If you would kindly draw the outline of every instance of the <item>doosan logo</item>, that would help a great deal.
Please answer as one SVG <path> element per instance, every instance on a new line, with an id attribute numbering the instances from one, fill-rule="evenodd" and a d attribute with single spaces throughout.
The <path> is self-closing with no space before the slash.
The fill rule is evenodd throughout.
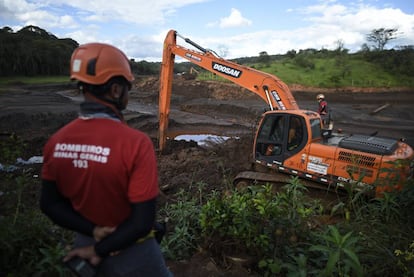
<path id="1" fill-rule="evenodd" d="M 217 63 L 215 63 L 213 62 L 212 68 L 216 71 L 220 72 L 233 77 L 237 78 L 241 76 L 242 71 Z"/>

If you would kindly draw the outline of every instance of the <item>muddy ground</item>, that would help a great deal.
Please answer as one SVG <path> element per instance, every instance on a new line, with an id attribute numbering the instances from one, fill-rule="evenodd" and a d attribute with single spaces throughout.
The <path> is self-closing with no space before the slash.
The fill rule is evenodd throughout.
<path id="1" fill-rule="evenodd" d="M 170 118 L 170 138 L 165 154 L 158 153 L 158 157 L 160 186 L 163 192 L 160 203 L 172 200 L 172 196 L 181 189 L 192 190 L 194 184 L 201 181 L 209 185 L 205 189 L 209 190 L 222 188 L 224 179 L 231 180 L 238 172 L 249 168 L 250 164 L 252 142 L 257 121 L 260 115 L 267 107 L 259 97 L 233 84 L 176 79 L 173 86 L 172 107 Z M 360 89 L 324 90 L 292 86 L 291 89 L 301 109 L 317 110 L 316 94 L 321 92 L 325 94 L 334 117 L 335 129 L 341 129 L 346 133 L 370 134 L 376 132 L 381 136 L 403 138 L 414 147 L 414 89 Z M 17 84 L 7 88 L 0 88 L 0 139 L 14 133 L 23 138 L 30 146 L 23 160 L 36 155 L 41 155 L 42 147 L 48 136 L 77 116 L 79 102 L 82 98 L 75 89 L 75 84 L 25 86 Z M 157 147 L 158 78 L 139 78 L 131 92 L 129 105 L 125 115 L 129 125 L 142 130 L 150 135 Z M 229 269 L 220 269 L 212 258 L 203 253 L 198 253 L 189 261 L 169 264 L 176 276 L 240 276 L 249 274 Z M 202 134 L 218 135 L 229 139 L 219 138 L 209 142 L 201 142 L 174 140 L 175 135 L 190 135 Z"/>

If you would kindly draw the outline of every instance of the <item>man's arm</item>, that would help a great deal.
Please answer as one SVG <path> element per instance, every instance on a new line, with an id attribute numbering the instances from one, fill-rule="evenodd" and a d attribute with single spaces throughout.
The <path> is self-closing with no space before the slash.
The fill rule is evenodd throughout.
<path id="1" fill-rule="evenodd" d="M 327 110 L 327 103 L 326 101 L 322 101 L 321 104 L 321 108 L 320 113 L 325 113 L 329 112 Z"/>
<path id="2" fill-rule="evenodd" d="M 42 185 L 40 201 L 40 207 L 41 211 L 45 214 L 55 223 L 62 227 L 84 234 L 88 236 L 94 236 L 94 231 L 95 225 L 77 212 L 73 208 L 69 200 L 62 196 L 60 192 L 58 191 L 56 183 L 54 181 L 42 180 Z"/>
<path id="3" fill-rule="evenodd" d="M 95 265 L 99 264 L 103 258 L 109 255 L 110 253 L 115 252 L 131 245 L 139 239 L 145 237 L 150 232 L 154 225 L 156 205 L 156 198 L 142 203 L 131 204 L 132 211 L 131 214 L 116 230 L 94 245 L 72 249 L 64 259 L 65 262 L 76 256 L 78 256 L 87 260 L 92 264 Z"/>
<path id="4" fill-rule="evenodd" d="M 115 231 L 100 241 L 95 246 L 95 251 L 100 257 L 104 257 L 108 255 L 112 252 L 120 250 L 131 245 L 141 238 L 146 237 L 152 229 L 154 225 L 156 214 L 156 198 L 144 202 L 131 204 L 131 213 L 129 217 L 117 227 Z"/>

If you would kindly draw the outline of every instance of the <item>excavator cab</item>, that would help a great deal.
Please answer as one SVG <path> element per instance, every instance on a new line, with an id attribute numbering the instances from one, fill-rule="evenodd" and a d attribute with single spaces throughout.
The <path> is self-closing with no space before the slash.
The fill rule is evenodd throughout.
<path id="1" fill-rule="evenodd" d="M 299 152 L 305 147 L 308 141 L 308 133 L 307 124 L 305 118 L 299 115 L 285 112 L 281 112 L 268 112 L 264 114 L 259 128 L 256 137 L 254 155 L 256 160 L 264 161 L 268 163 L 273 163 L 282 164 L 286 159 Z"/>

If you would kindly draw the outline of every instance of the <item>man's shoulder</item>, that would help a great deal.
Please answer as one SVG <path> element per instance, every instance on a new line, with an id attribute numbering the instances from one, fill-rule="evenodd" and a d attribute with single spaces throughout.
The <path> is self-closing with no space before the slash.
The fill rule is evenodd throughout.
<path id="1" fill-rule="evenodd" d="M 131 126 L 124 124 L 120 124 L 119 129 L 120 131 L 131 134 L 131 135 L 140 136 L 146 136 L 148 135 L 144 132 Z"/>
<path id="2" fill-rule="evenodd" d="M 78 118 L 76 118 L 74 119 L 63 126 L 50 136 L 52 137 L 50 138 L 56 137 L 60 135 L 70 129 L 74 126 L 76 121 L 78 121 Z"/>
<path id="3" fill-rule="evenodd" d="M 87 134 L 91 135 L 91 130 L 94 130 L 93 135 L 97 135 L 105 133 L 105 136 L 109 138 L 114 136 L 122 138 L 140 139 L 150 138 L 147 134 L 142 131 L 117 121 L 110 119 L 99 120 L 95 121 L 91 124 L 84 125 L 84 120 L 77 118 L 67 124 L 57 131 L 51 136 L 49 140 L 57 139 L 63 137 L 72 136 L 75 132 L 80 132 L 86 135 Z"/>
<path id="4" fill-rule="evenodd" d="M 125 124 L 119 124 L 122 125 L 118 127 L 117 134 L 120 137 L 129 138 L 134 140 L 147 141 L 151 141 L 151 140 L 148 134 L 143 131 L 132 127 Z"/>

